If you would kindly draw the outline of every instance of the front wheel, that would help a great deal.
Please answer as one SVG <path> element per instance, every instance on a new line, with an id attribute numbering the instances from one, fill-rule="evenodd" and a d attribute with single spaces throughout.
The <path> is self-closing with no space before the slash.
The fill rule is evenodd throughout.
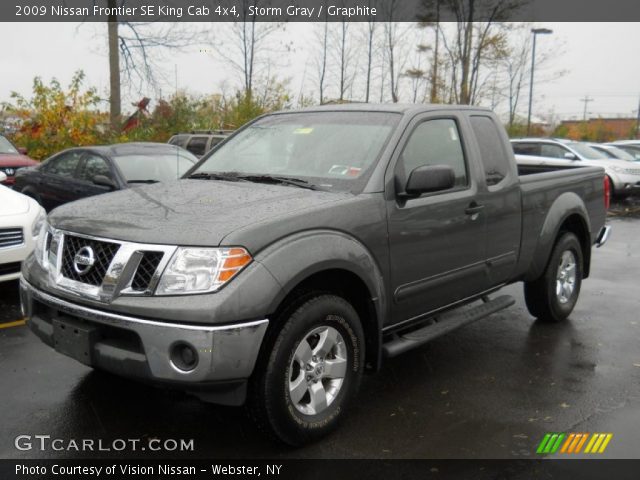
<path id="1" fill-rule="evenodd" d="M 526 305 L 530 313 L 541 321 L 552 322 L 559 322 L 567 318 L 575 306 L 580 292 L 583 268 L 583 254 L 581 245 L 577 237 L 572 233 L 567 232 L 562 235 L 554 247 L 548 264 L 542 276 L 537 280 L 530 282 L 526 282 L 524 288 Z"/>
<path id="2" fill-rule="evenodd" d="M 252 381 L 249 399 L 250 411 L 259 428 L 272 437 L 292 446 L 299 446 L 315 440 L 327 434 L 336 427 L 357 391 L 362 377 L 364 354 L 364 337 L 359 317 L 354 308 L 341 297 L 320 293 L 286 312 L 275 324 L 281 327 L 278 333 L 272 336 L 271 344 L 266 345 L 270 352 L 262 356 L 264 363 L 258 366 Z"/>

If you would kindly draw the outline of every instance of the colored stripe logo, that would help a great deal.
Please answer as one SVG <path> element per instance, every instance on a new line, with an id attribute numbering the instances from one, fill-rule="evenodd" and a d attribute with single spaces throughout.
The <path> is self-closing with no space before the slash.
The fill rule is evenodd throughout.
<path id="1" fill-rule="evenodd" d="M 580 453 L 595 454 L 602 454 L 606 449 L 613 436 L 613 433 L 546 433 L 535 452 L 538 454 L 553 454 L 557 453 L 566 454 L 576 454 Z"/>

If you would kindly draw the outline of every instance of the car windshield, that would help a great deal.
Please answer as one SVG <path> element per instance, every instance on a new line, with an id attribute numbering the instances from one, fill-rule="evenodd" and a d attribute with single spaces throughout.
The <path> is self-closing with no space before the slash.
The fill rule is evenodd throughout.
<path id="1" fill-rule="evenodd" d="M 0 154 L 14 154 L 18 153 L 18 152 L 14 146 L 5 137 L 0 135 Z"/>
<path id="2" fill-rule="evenodd" d="M 232 173 L 237 176 L 253 176 L 253 181 L 266 176 L 293 179 L 326 190 L 360 192 L 400 118 L 400 114 L 385 112 L 307 112 L 272 115 L 256 121 L 208 155 L 190 176 L 211 173 Z"/>
<path id="3" fill-rule="evenodd" d="M 597 160 L 606 159 L 610 158 L 606 154 L 595 149 L 587 145 L 578 142 L 568 143 L 569 147 L 576 151 L 579 155 L 585 159 L 590 160 Z"/>
<path id="4" fill-rule="evenodd" d="M 607 146 L 606 149 L 613 157 L 619 159 L 629 161 L 635 161 L 636 159 L 634 156 L 627 152 L 617 147 L 611 146 Z"/>
<path id="5" fill-rule="evenodd" d="M 634 159 L 634 161 L 640 161 L 640 144 L 639 146 L 631 145 L 623 145 L 616 147 L 626 152 L 631 155 Z"/>
<path id="6" fill-rule="evenodd" d="M 113 159 L 124 176 L 126 181 L 131 183 L 140 182 L 158 182 L 175 180 L 179 178 L 189 169 L 195 165 L 197 158 L 185 151 L 179 151 L 177 148 L 174 153 L 164 152 L 161 153 L 157 152 L 131 153 L 114 156 Z"/>

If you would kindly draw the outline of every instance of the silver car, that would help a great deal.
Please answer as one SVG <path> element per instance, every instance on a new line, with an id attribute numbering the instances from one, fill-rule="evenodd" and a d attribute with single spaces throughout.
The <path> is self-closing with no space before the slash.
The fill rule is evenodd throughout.
<path id="1" fill-rule="evenodd" d="M 633 162 L 638 160 L 635 156 L 629 153 L 623 149 L 615 145 L 611 144 L 604 144 L 590 143 L 589 146 L 605 154 L 610 158 L 628 161 Z"/>
<path id="2" fill-rule="evenodd" d="M 636 161 L 640 161 L 640 140 L 622 140 L 624 141 L 619 141 L 607 144 L 608 145 L 613 146 L 617 148 L 626 152 L 634 157 Z"/>
<path id="3" fill-rule="evenodd" d="M 511 140 L 518 164 L 532 166 L 599 166 L 605 169 L 605 173 L 609 178 L 612 189 L 612 194 L 619 197 L 623 197 L 640 193 L 640 166 L 627 160 L 614 159 L 586 143 L 562 139 L 544 138 L 524 138 Z"/>

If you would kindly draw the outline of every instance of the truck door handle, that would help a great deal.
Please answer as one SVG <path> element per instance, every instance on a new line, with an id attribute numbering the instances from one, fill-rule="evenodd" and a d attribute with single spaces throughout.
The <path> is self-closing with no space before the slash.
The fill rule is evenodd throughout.
<path id="1" fill-rule="evenodd" d="M 474 200 L 465 210 L 466 215 L 474 216 L 481 212 L 484 208 L 484 205 L 477 204 Z"/>

